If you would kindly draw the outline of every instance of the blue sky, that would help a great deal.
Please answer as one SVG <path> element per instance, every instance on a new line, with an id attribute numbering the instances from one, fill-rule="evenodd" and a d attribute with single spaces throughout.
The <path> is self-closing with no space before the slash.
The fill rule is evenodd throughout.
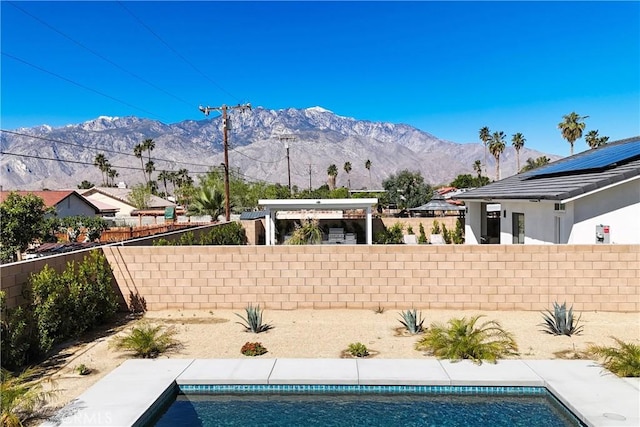
<path id="1" fill-rule="evenodd" d="M 569 154 L 569 144 L 561 138 L 557 126 L 563 115 L 573 111 L 586 116 L 587 130 L 597 129 L 612 140 L 640 135 L 640 2 L 171 2 L 1 2 L 1 129 L 42 125 L 61 126 L 85 121 L 100 116 L 141 116 L 169 123 L 203 118 L 197 106 L 246 103 L 271 109 L 321 107 L 355 119 L 409 124 L 443 139 L 461 143 L 478 141 L 478 131 L 483 125 L 508 134 L 523 132 L 528 147 L 559 155 Z M 587 148 L 583 139 L 576 142 L 576 152 Z"/>

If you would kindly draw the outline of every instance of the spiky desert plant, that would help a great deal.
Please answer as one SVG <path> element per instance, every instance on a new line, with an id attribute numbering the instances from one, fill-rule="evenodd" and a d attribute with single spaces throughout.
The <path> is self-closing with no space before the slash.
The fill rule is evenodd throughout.
<path id="1" fill-rule="evenodd" d="M 566 302 L 561 305 L 554 301 L 553 306 L 553 312 L 548 309 L 543 314 L 544 323 L 538 325 L 543 327 L 542 331 L 549 334 L 556 335 L 563 335 L 570 336 L 574 334 L 578 335 L 582 333 L 583 327 L 582 325 L 578 325 L 581 315 L 576 319 L 573 314 L 572 307 L 567 310 Z"/>
<path id="2" fill-rule="evenodd" d="M 610 337 L 617 343 L 617 347 L 612 347 L 591 345 L 588 349 L 589 353 L 599 357 L 604 358 L 603 365 L 608 370 L 621 377 L 640 377 L 640 345 L 622 341 L 615 337 Z"/>
<path id="3" fill-rule="evenodd" d="M 517 355 L 517 344 L 512 334 L 504 330 L 499 322 L 491 320 L 476 326 L 478 320 L 484 315 L 477 315 L 469 319 L 465 318 L 452 318 L 447 322 L 448 326 L 441 323 L 432 323 L 425 334 L 416 344 L 416 350 L 426 350 L 438 358 L 443 359 L 450 359 L 456 361 L 462 359 L 469 359 L 479 364 L 484 360 L 496 363 L 497 359 L 509 355 Z"/>
<path id="4" fill-rule="evenodd" d="M 411 310 L 406 310 L 400 313 L 401 317 L 399 320 L 402 325 L 406 328 L 409 333 L 414 334 L 418 334 L 424 330 L 423 325 L 424 321 L 421 317 L 421 313 L 415 309 Z"/>
<path id="5" fill-rule="evenodd" d="M 42 382 L 36 379 L 40 372 L 34 369 L 28 369 L 16 376 L 6 369 L 2 368 L 0 372 L 1 380 L 0 392 L 1 404 L 1 425 L 4 427 L 21 427 L 25 421 L 35 416 L 40 408 L 45 405 L 47 400 L 57 393 L 55 389 L 47 391 L 43 390 Z"/>
<path id="6" fill-rule="evenodd" d="M 254 306 L 250 304 L 245 308 L 246 316 L 244 317 L 237 313 L 234 313 L 244 321 L 242 322 L 236 322 L 244 327 L 248 331 L 255 333 L 261 333 L 273 328 L 272 324 L 267 324 L 263 323 L 262 319 L 263 311 L 261 310 L 259 305 Z"/>
<path id="7" fill-rule="evenodd" d="M 348 345 L 347 352 L 350 354 L 355 357 L 365 357 L 369 355 L 369 351 L 365 345 L 359 342 L 355 342 L 357 343 L 352 343 Z"/>
<path id="8" fill-rule="evenodd" d="M 166 328 L 160 325 L 152 325 L 145 322 L 141 322 L 131 330 L 128 334 L 115 338 L 113 345 L 116 349 L 131 352 L 135 357 L 148 358 L 154 358 L 161 354 L 179 345 L 178 341 L 173 338 L 177 332 L 174 327 Z"/>
<path id="9" fill-rule="evenodd" d="M 300 225 L 296 224 L 295 229 L 287 243 L 290 245 L 295 245 L 318 244 L 322 242 L 322 231 L 319 225 L 319 221 L 316 219 L 303 219 Z"/>

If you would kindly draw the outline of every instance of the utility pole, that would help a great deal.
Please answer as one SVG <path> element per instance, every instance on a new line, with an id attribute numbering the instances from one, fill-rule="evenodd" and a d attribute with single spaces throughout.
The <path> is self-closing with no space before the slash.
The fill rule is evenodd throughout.
<path id="1" fill-rule="evenodd" d="M 230 222 L 230 203 L 229 180 L 228 142 L 228 131 L 231 127 L 230 120 L 228 119 L 227 112 L 230 109 L 234 109 L 242 111 L 251 110 L 251 104 L 239 104 L 235 106 L 228 106 L 223 104 L 221 107 L 214 107 L 206 106 L 208 107 L 199 106 L 199 110 L 208 116 L 211 111 L 222 111 L 223 127 L 224 166 L 225 205 L 225 213 L 226 221 Z"/>
<path id="2" fill-rule="evenodd" d="M 289 142 L 292 142 L 296 140 L 296 137 L 293 135 L 286 135 L 282 134 L 278 138 L 281 142 L 285 142 L 286 154 L 287 159 L 288 179 L 289 194 L 292 195 L 291 177 L 290 166 L 289 146 Z"/>

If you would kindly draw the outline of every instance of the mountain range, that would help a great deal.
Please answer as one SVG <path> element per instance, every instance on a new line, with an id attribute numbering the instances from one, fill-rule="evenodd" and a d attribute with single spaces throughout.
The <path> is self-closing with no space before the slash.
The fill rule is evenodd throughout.
<path id="1" fill-rule="evenodd" d="M 352 189 L 380 188 L 383 180 L 403 169 L 420 172 L 427 183 L 434 185 L 447 184 L 460 174 L 472 174 L 475 160 L 484 161 L 485 149 L 481 143 L 458 143 L 447 141 L 408 125 L 360 120 L 341 116 L 320 107 L 274 110 L 259 107 L 249 111 L 229 110 L 230 129 L 228 135 L 230 169 L 249 180 L 288 184 L 287 144 L 292 185 L 302 188 L 315 188 L 327 182 L 327 169 L 332 163 L 338 167 L 337 186 L 346 186 L 349 181 Z M 46 125 L 1 132 L 0 145 L 3 154 L 0 160 L 0 179 L 4 190 L 27 190 L 76 188 L 84 179 L 101 186 L 102 174 L 93 163 L 96 155 L 102 153 L 119 174 L 115 181 L 131 185 L 144 182 L 140 159 L 133 156 L 134 146 L 151 137 L 155 143 L 151 156 L 157 170 L 172 170 L 187 169 L 194 180 L 212 167 L 219 167 L 223 161 L 223 128 L 221 116 L 169 124 L 138 117 L 101 117 L 83 123 L 54 128 Z M 501 178 L 516 174 L 516 153 L 509 141 L 500 159 Z M 523 165 L 529 157 L 536 158 L 545 154 L 525 147 L 520 152 L 520 161 Z M 487 152 L 487 176 L 495 179 L 495 160 Z M 343 168 L 344 162 L 351 162 L 352 170 L 348 175 Z M 367 159 L 372 163 L 369 171 L 364 167 Z M 552 160 L 559 157 L 547 154 Z"/>

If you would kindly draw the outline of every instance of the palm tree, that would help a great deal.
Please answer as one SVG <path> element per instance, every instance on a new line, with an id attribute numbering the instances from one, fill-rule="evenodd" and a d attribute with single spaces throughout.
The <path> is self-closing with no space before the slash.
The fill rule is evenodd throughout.
<path id="1" fill-rule="evenodd" d="M 155 170 L 155 166 L 153 161 L 148 161 L 145 165 L 145 172 L 147 173 L 148 177 L 148 179 L 147 184 L 150 185 L 152 181 L 151 179 L 151 175 L 154 170 Z"/>
<path id="2" fill-rule="evenodd" d="M 162 170 L 158 175 L 158 180 L 162 181 L 164 189 L 164 195 L 166 199 L 168 197 L 167 182 L 169 179 L 170 181 L 170 176 L 171 172 L 164 170 Z"/>
<path id="3" fill-rule="evenodd" d="M 525 144 L 526 140 L 523 135 L 523 134 L 519 132 L 513 135 L 512 136 L 512 144 L 515 150 L 516 150 L 517 158 L 517 171 L 521 170 L 520 169 L 520 161 L 519 154 L 520 150 Z"/>
<path id="4" fill-rule="evenodd" d="M 145 183 L 149 183 L 148 182 L 145 170 L 144 162 L 142 156 L 143 153 L 145 149 L 143 144 L 137 144 L 134 148 L 134 155 L 141 160 L 141 169 L 143 173 L 144 177 Z"/>
<path id="5" fill-rule="evenodd" d="M 348 185 L 347 187 L 350 191 L 350 181 L 349 174 L 352 169 L 352 166 L 350 162 L 345 162 L 344 166 L 343 167 L 344 171 L 347 173 L 348 181 Z"/>
<path id="6" fill-rule="evenodd" d="M 525 165 L 519 172 L 519 173 L 526 172 L 533 169 L 543 166 L 549 163 L 550 159 L 549 158 L 545 156 L 541 156 L 536 159 L 530 158 L 528 158 Z"/>
<path id="7" fill-rule="evenodd" d="M 598 132 L 600 131 L 596 130 L 591 130 L 585 135 L 585 139 L 587 143 L 591 149 L 594 149 L 606 144 L 609 138 L 610 137 L 603 136 L 605 137 L 599 137 Z"/>
<path id="8" fill-rule="evenodd" d="M 101 153 L 97 154 L 94 160 L 94 166 L 98 167 L 102 174 L 102 181 L 104 187 L 106 185 L 105 180 L 105 173 L 107 170 L 107 166 L 108 162 L 106 159 L 105 155 Z"/>
<path id="9" fill-rule="evenodd" d="M 1 389 L 0 387 L 1 407 L 1 426 L 14 427 L 23 426 L 23 422 L 28 420 L 38 413 L 50 398 L 54 397 L 57 392 L 55 389 L 48 391 L 44 390 L 42 382 L 34 379 L 42 375 L 41 371 L 33 369 L 28 369 L 16 376 L 4 368 L 0 370 Z"/>
<path id="10" fill-rule="evenodd" d="M 189 215 L 211 215 L 212 221 L 216 221 L 219 215 L 223 213 L 225 209 L 224 193 L 215 186 L 203 186 L 193 199 L 192 202 L 189 206 Z"/>
<path id="11" fill-rule="evenodd" d="M 336 179 L 338 174 L 338 170 L 336 164 L 332 164 L 328 167 L 327 171 L 328 177 L 328 185 L 330 190 L 334 190 L 336 185 Z"/>
<path id="12" fill-rule="evenodd" d="M 370 187 L 372 187 L 371 174 L 371 166 L 372 164 L 370 160 L 368 158 L 365 163 L 365 167 L 368 171 L 370 180 Z"/>
<path id="13" fill-rule="evenodd" d="M 108 177 L 111 179 L 111 186 L 115 186 L 115 184 L 114 179 L 119 176 L 119 174 L 116 169 L 110 168 L 109 168 L 107 172 Z"/>
<path id="14" fill-rule="evenodd" d="M 490 129 L 487 126 L 483 127 L 479 130 L 479 137 L 482 142 L 484 146 L 484 169 L 486 175 L 487 173 L 487 147 L 491 137 Z"/>
<path id="15" fill-rule="evenodd" d="M 482 171 L 482 164 L 480 160 L 476 160 L 473 165 L 473 169 L 477 174 L 479 179 L 481 177 Z"/>
<path id="16" fill-rule="evenodd" d="M 588 118 L 590 116 L 579 116 L 576 112 L 572 112 L 562 117 L 564 120 L 558 124 L 558 128 L 561 130 L 562 136 L 565 139 L 570 143 L 570 155 L 573 155 L 574 142 L 582 137 L 582 133 L 585 127 L 585 123 L 581 120 Z"/>
<path id="17" fill-rule="evenodd" d="M 496 181 L 500 180 L 500 156 L 504 150 L 506 145 L 504 140 L 505 136 L 505 133 L 501 131 L 497 132 L 494 132 L 491 138 L 489 145 L 489 150 L 496 160 Z"/>

